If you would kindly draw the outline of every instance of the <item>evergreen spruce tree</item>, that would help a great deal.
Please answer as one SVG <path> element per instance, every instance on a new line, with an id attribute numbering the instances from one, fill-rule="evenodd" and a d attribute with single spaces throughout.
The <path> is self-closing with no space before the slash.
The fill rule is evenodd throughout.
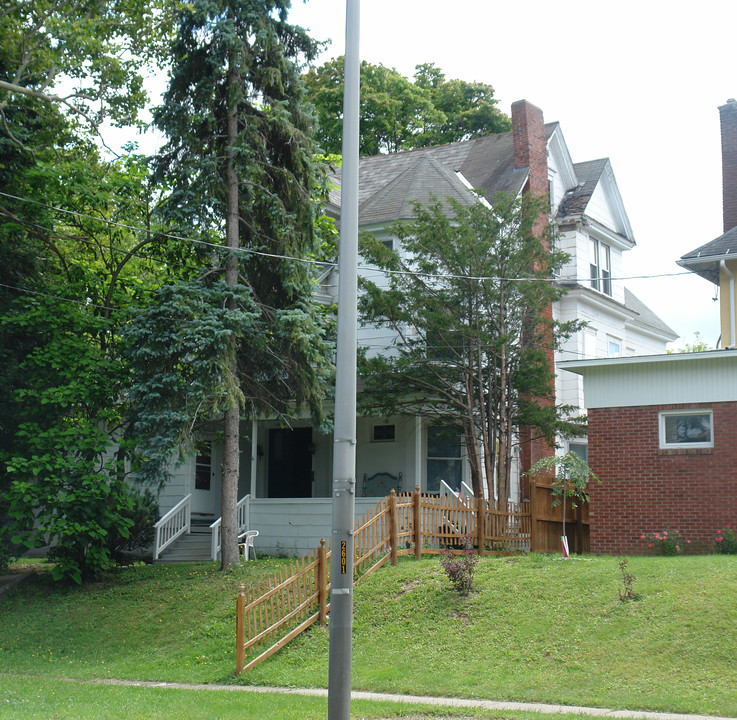
<path id="1" fill-rule="evenodd" d="M 302 29 L 287 23 L 288 0 L 202 0 L 181 6 L 169 83 L 162 106 L 155 112 L 155 123 L 169 138 L 156 162 L 156 175 L 172 187 L 163 213 L 182 233 L 206 241 L 200 265 L 188 281 L 167 289 L 167 310 L 153 306 L 131 325 L 132 355 L 137 381 L 133 394 L 137 410 L 135 434 L 146 439 L 139 447 L 153 469 L 160 472 L 170 455 L 188 444 L 197 418 L 222 421 L 224 452 L 222 495 L 222 569 L 238 564 L 236 508 L 239 472 L 239 428 L 243 410 L 248 417 L 260 412 L 288 415 L 294 407 L 306 403 L 319 415 L 322 372 L 328 362 L 318 319 L 310 301 L 314 288 L 314 272 L 302 259 L 316 256 L 312 119 L 304 100 L 300 63 L 313 59 L 317 46 Z M 162 344 L 149 329 L 169 323 L 170 341 Z M 202 375 L 183 380 L 188 359 L 194 358 Z M 208 363 L 197 347 L 216 347 L 217 357 Z M 165 316 L 181 301 L 182 320 Z M 160 393 L 162 382 L 178 392 Z M 218 302 L 232 318 L 222 318 Z"/>

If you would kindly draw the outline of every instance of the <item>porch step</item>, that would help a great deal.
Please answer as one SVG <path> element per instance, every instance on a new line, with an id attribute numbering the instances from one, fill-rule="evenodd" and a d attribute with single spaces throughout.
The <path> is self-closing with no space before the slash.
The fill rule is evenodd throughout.
<path id="1" fill-rule="evenodd" d="M 193 529 L 192 533 L 182 535 L 170 546 L 162 553 L 158 560 L 159 563 L 193 562 L 208 561 L 211 559 L 211 543 L 212 535 L 208 528 L 204 532 L 201 528 Z"/>

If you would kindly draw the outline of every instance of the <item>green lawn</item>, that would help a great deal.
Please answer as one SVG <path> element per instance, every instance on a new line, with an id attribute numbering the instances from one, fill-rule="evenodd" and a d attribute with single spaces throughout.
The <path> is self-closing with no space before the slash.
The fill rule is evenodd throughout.
<path id="1" fill-rule="evenodd" d="M 483 559 L 477 567 L 475 592 L 463 599 L 452 592 L 436 557 L 386 567 L 356 587 L 352 687 L 359 690 L 737 716 L 735 645 L 737 632 L 737 556 L 715 556 L 629 559 L 638 601 L 620 602 L 621 575 L 616 557 L 585 557 L 565 561 L 550 556 Z M 325 717 L 325 700 L 272 696 L 266 701 L 250 694 L 213 692 L 211 715 L 187 712 L 188 692 L 149 688 L 104 687 L 64 683 L 62 679 L 114 678 L 197 683 L 233 683 L 301 687 L 327 687 L 328 631 L 317 627 L 252 671 L 234 680 L 234 606 L 239 582 L 248 584 L 284 565 L 284 560 L 268 559 L 250 563 L 232 574 L 222 575 L 212 563 L 121 569 L 104 582 L 82 588 L 57 588 L 42 575 L 0 597 L 0 672 L 7 673 L 0 685 L 17 693 L 16 717 L 25 718 L 36 679 L 45 678 L 39 689 L 56 692 L 56 699 L 44 696 L 47 704 L 67 693 L 80 707 L 70 715 L 54 710 L 60 717 L 96 717 L 91 696 L 155 705 L 157 713 L 171 703 L 167 717 L 230 717 L 227 710 L 212 710 L 218 702 L 242 711 L 246 702 L 249 718 L 291 718 L 291 706 L 305 707 L 295 718 Z M 354 703 L 355 717 L 407 717 L 406 706 L 390 711 L 368 704 L 359 711 Z"/>

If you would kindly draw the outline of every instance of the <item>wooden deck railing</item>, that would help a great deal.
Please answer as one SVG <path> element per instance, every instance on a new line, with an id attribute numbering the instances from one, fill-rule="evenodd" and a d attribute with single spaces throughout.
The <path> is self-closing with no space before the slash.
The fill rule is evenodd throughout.
<path id="1" fill-rule="evenodd" d="M 517 505 L 490 504 L 481 497 L 471 501 L 416 492 L 397 495 L 393 492 L 357 523 L 354 535 L 354 584 L 388 562 L 395 564 L 399 556 L 414 554 L 418 560 L 423 553 L 439 553 L 448 549 L 462 553 L 466 538 L 470 538 L 479 555 L 528 550 L 531 524 L 529 512 Z M 255 667 L 317 621 L 324 625 L 328 611 L 330 549 L 323 539 L 319 548 L 309 556 L 291 564 L 277 576 L 247 592 L 241 584 L 236 606 L 236 673 Z M 246 663 L 246 656 L 257 652 L 256 656 Z"/>

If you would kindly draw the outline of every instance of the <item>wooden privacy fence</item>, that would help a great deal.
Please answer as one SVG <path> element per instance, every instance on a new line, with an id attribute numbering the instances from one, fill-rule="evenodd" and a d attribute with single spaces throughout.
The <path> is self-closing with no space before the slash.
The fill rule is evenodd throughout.
<path id="1" fill-rule="evenodd" d="M 553 486 L 551 478 L 539 477 L 530 479 L 531 542 L 530 547 L 531 551 L 542 553 L 557 553 L 561 551 L 561 537 L 563 533 L 563 514 L 565 508 L 565 533 L 568 538 L 571 552 L 581 554 L 590 552 L 590 525 L 588 504 L 579 504 L 574 509 L 571 498 L 554 506 Z"/>
<path id="2" fill-rule="evenodd" d="M 393 491 L 358 522 L 354 534 L 354 584 L 390 561 L 394 566 L 399 556 L 413 554 L 418 560 L 423 553 L 439 553 L 449 548 L 454 552 L 462 552 L 468 538 L 480 555 L 529 550 L 532 518 L 527 510 L 510 503 L 505 506 L 488 502 L 481 498 L 467 500 L 416 492 L 397 495 Z M 316 551 L 290 565 L 278 575 L 246 592 L 241 584 L 236 606 L 236 673 L 253 668 L 316 622 L 325 624 L 328 611 L 330 550 L 324 540 Z M 245 657 L 260 650 L 259 654 L 247 662 Z"/>

